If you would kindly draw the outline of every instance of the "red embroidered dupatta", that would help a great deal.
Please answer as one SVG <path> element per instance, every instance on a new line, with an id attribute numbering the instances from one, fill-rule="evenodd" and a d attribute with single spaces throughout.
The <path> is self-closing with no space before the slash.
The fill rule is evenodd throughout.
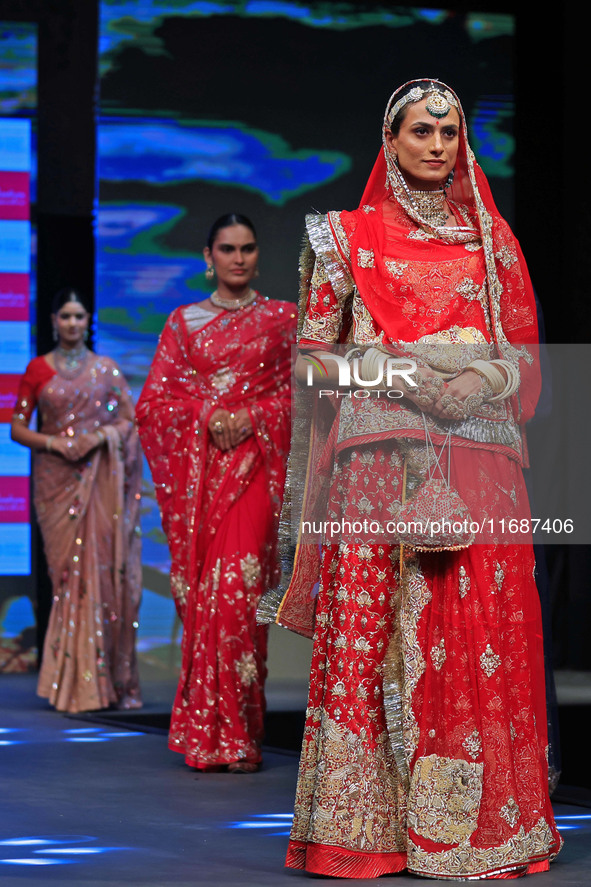
<path id="1" fill-rule="evenodd" d="M 182 307 L 172 312 L 162 333 L 152 366 L 137 406 L 138 423 L 144 450 L 152 471 L 164 529 L 168 539 L 172 559 L 171 586 L 179 616 L 184 619 L 191 593 L 199 577 L 204 555 L 227 510 L 243 493 L 262 461 L 265 467 L 269 494 L 278 519 L 282 497 L 290 429 L 290 364 L 295 322 L 293 305 L 258 298 L 255 303 L 239 311 L 219 314 L 195 333 L 190 333 Z M 255 433 L 235 449 L 222 454 L 208 439 L 208 420 L 217 408 L 231 409 L 248 408 Z M 275 531 L 268 542 L 274 550 Z"/>

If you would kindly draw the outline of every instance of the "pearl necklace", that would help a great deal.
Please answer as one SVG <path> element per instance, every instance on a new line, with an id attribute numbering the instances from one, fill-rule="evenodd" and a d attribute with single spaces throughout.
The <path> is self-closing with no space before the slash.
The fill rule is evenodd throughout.
<path id="1" fill-rule="evenodd" d="M 257 297 L 257 291 L 250 289 L 243 297 L 236 299 L 225 299 L 219 296 L 217 290 L 210 294 L 209 298 L 213 305 L 222 309 L 231 311 L 245 307 L 253 302 Z"/>

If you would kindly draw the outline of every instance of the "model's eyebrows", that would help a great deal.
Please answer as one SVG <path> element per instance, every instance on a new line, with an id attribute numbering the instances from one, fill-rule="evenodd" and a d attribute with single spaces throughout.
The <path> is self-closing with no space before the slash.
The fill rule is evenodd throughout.
<path id="1" fill-rule="evenodd" d="M 433 124 L 432 122 L 426 121 L 422 121 L 414 121 L 410 126 L 420 126 L 431 129 L 438 124 Z M 458 130 L 460 125 L 453 122 L 443 124 L 444 128 L 452 128 Z"/>
<path id="2" fill-rule="evenodd" d="M 256 246 L 256 241 L 252 240 L 244 244 L 236 244 L 225 242 L 220 242 L 215 245 L 224 248 L 240 248 Z"/>

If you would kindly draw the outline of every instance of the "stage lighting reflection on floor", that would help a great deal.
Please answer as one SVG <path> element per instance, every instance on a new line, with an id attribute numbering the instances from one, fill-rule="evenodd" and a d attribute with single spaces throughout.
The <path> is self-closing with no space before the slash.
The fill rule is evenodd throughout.
<path id="1" fill-rule="evenodd" d="M 591 821 L 591 814 L 560 814 L 556 816 L 557 821 L 570 820 L 586 820 Z"/>
<path id="2" fill-rule="evenodd" d="M 560 814 L 556 815 L 556 823 L 559 831 L 574 830 L 581 830 L 587 828 L 591 825 L 591 814 Z"/>
<path id="3" fill-rule="evenodd" d="M 71 862 L 72 860 L 51 859 L 31 858 L 30 859 L 24 858 L 21 859 L 16 858 L 12 859 L 0 859 L 0 863 L 5 864 L 17 865 L 36 866 L 61 864 Z"/>
<path id="4" fill-rule="evenodd" d="M 226 827 L 232 829 L 262 829 L 275 830 L 279 828 L 279 831 L 268 831 L 268 837 L 282 836 L 286 836 L 290 834 L 290 829 L 293 818 L 293 813 L 279 814 L 274 813 L 270 814 L 253 814 L 253 818 L 249 820 L 230 822 Z"/>
<path id="5" fill-rule="evenodd" d="M 60 855 L 85 855 L 98 854 L 106 852 L 114 848 L 53 848 L 49 849 L 45 848 L 43 849 L 38 849 L 34 851 L 35 853 L 42 854 L 48 853 Z"/>
<path id="6" fill-rule="evenodd" d="M 146 736 L 145 732 L 137 730 L 116 729 L 112 726 L 94 726 L 92 727 L 67 728 L 54 735 L 60 741 L 67 742 L 88 743 L 105 742 L 124 738 Z M 39 741 L 39 736 L 35 731 L 17 728 L 0 727 L 0 746 L 23 745 Z M 45 736 L 43 741 L 47 741 Z"/>
<path id="7" fill-rule="evenodd" d="M 55 840 L 43 838 L 17 838 L 13 839 L 9 839 L 0 841 L 0 846 L 22 846 L 45 845 L 52 845 L 58 843 Z"/>
<path id="8" fill-rule="evenodd" d="M 64 740 L 70 742 L 88 743 L 91 742 L 103 742 L 115 739 L 146 735 L 140 731 L 115 730 L 102 727 L 84 727 L 82 728 L 69 728 L 62 731 L 65 735 Z"/>
<path id="9" fill-rule="evenodd" d="M 0 863 L 10 865 L 35 866 L 80 863 L 92 856 L 104 855 L 110 852 L 131 849 L 127 847 L 101 846 L 86 846 L 97 842 L 97 837 L 85 835 L 58 835 L 54 836 L 30 836 L 6 839 L 0 842 Z M 26 857 L 22 856 L 1 858 L 3 854 L 3 848 L 19 848 L 20 853 L 29 851 L 31 855 Z"/>
<path id="10" fill-rule="evenodd" d="M 15 733 L 22 732 L 21 728 L 4 727 L 0 727 L 0 746 L 8 746 L 12 745 L 21 744 L 21 740 L 13 738 L 5 738 L 8 736 Z"/>

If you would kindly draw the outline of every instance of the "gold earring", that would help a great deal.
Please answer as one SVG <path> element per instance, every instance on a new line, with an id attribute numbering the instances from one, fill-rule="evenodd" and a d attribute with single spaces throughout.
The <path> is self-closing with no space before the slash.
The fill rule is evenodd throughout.
<path id="1" fill-rule="evenodd" d="M 213 280 L 213 279 L 215 275 L 215 270 L 213 266 L 214 265 L 208 265 L 206 271 L 205 270 L 205 275 L 208 280 Z"/>

